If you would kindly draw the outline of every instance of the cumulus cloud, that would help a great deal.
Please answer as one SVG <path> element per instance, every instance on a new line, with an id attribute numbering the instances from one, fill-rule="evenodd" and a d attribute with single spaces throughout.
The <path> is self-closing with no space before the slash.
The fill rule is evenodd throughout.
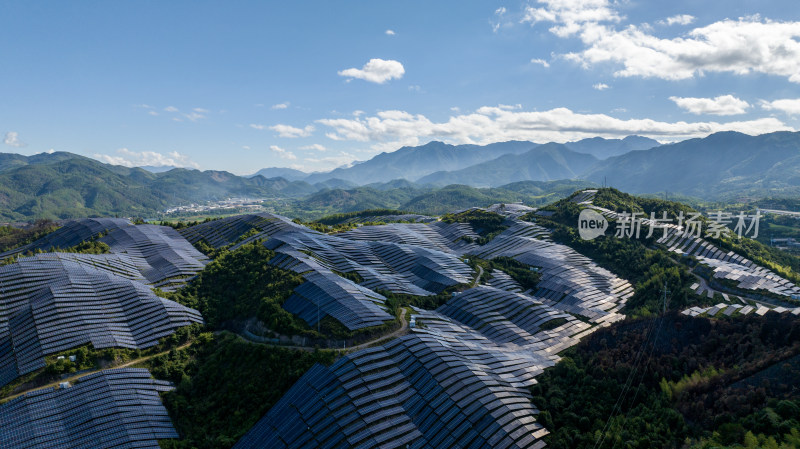
<path id="1" fill-rule="evenodd" d="M 657 23 L 668 26 L 676 25 L 689 25 L 695 21 L 695 17 L 691 15 L 685 14 L 678 15 L 672 16 L 663 20 L 659 20 Z"/>
<path id="2" fill-rule="evenodd" d="M 346 69 L 338 72 L 339 75 L 351 79 L 355 78 L 379 84 L 383 84 L 390 80 L 402 78 L 405 72 L 403 65 L 399 61 L 393 60 L 386 60 L 375 58 L 366 63 L 361 69 L 355 68 Z"/>
<path id="3" fill-rule="evenodd" d="M 198 169 L 199 165 L 190 159 L 189 156 L 175 151 L 164 154 L 152 151 L 135 152 L 126 148 L 122 148 L 116 151 L 118 156 L 107 155 L 103 154 L 95 154 L 94 157 L 103 162 L 114 165 L 119 165 L 128 167 L 147 166 L 154 166 L 159 167 L 164 166 L 185 167 Z"/>
<path id="4" fill-rule="evenodd" d="M 600 91 L 610 88 L 610 86 L 604 83 L 597 83 L 592 86 L 595 90 L 599 90 Z"/>
<path id="5" fill-rule="evenodd" d="M 715 132 L 733 130 L 753 135 L 782 130 L 795 130 L 774 117 L 723 123 L 711 121 L 693 122 L 666 122 L 649 119 L 620 119 L 604 114 L 589 114 L 577 113 L 565 108 L 557 108 L 545 111 L 533 111 L 511 110 L 497 106 L 486 106 L 472 113 L 452 116 L 446 121 L 435 122 L 423 115 L 394 110 L 380 112 L 373 116 L 350 119 L 339 118 L 318 120 L 319 123 L 331 129 L 325 136 L 338 141 L 369 142 L 374 150 L 386 150 L 386 143 L 414 145 L 423 140 L 437 139 L 456 144 L 471 143 L 484 144 L 501 141 L 516 140 L 528 140 L 538 142 L 563 142 L 598 136 L 609 138 L 618 138 L 635 134 L 665 141 L 675 141 L 689 138 L 702 137 Z"/>
<path id="6" fill-rule="evenodd" d="M 265 125 L 257 124 L 250 124 L 249 126 L 254 129 L 259 130 L 263 130 L 269 128 Z"/>
<path id="7" fill-rule="evenodd" d="M 586 50 L 566 56 L 586 66 L 597 63 L 608 62 L 623 64 L 624 68 L 616 72 L 615 76 L 628 77 L 651 77 L 672 80 L 688 79 L 709 72 L 725 72 L 740 75 L 760 73 L 787 77 L 792 82 L 800 83 L 800 43 L 796 40 L 800 35 L 800 22 L 781 22 L 763 21 L 758 18 L 742 18 L 738 20 L 726 20 L 691 30 L 686 36 L 672 39 L 661 39 L 635 26 L 631 26 L 622 31 L 595 32 Z"/>
<path id="8" fill-rule="evenodd" d="M 720 116 L 743 114 L 750 107 L 750 103 L 730 95 L 725 95 L 712 98 L 679 97 L 673 96 L 668 98 L 677 104 L 677 106 L 693 114 L 703 114 L 722 115 Z"/>
<path id="9" fill-rule="evenodd" d="M 278 110 L 286 109 L 289 107 L 290 103 L 291 102 L 286 102 L 277 104 L 271 106 L 271 109 Z"/>
<path id="10" fill-rule="evenodd" d="M 272 145 L 268 148 L 274 152 L 278 154 L 281 158 L 291 160 L 295 160 L 298 158 L 293 153 L 282 148 L 276 145 Z"/>
<path id="11" fill-rule="evenodd" d="M 761 101 L 760 105 L 762 109 L 769 110 L 775 110 L 783 112 L 790 115 L 800 115 L 800 98 L 796 99 L 782 99 L 771 101 Z"/>
<path id="12" fill-rule="evenodd" d="M 550 66 L 549 62 L 543 59 L 537 58 L 535 58 L 530 60 L 531 63 L 541 65 L 546 68 L 549 68 Z"/>
<path id="13" fill-rule="evenodd" d="M 164 108 L 164 111 L 169 112 L 177 112 L 179 111 L 178 108 L 177 108 L 173 106 L 169 106 Z"/>
<path id="14" fill-rule="evenodd" d="M 395 31 L 391 30 L 392 29 L 387 29 L 385 32 L 386 35 L 392 36 L 396 35 Z"/>
<path id="15" fill-rule="evenodd" d="M 268 128 L 278 133 L 279 136 L 285 138 L 290 138 L 307 137 L 311 135 L 315 128 L 312 125 L 308 125 L 303 128 L 299 128 L 288 125 L 281 124 L 277 124 Z M 259 129 L 264 129 L 262 128 L 256 128 Z"/>
<path id="16" fill-rule="evenodd" d="M 17 148 L 27 147 L 27 144 L 19 140 L 18 132 L 10 131 L 5 134 L 4 140 L 4 144 Z"/>
<path id="17" fill-rule="evenodd" d="M 623 19 L 611 6 L 610 2 L 606 0 L 540 0 L 536 2 L 544 7 L 526 6 L 522 22 L 533 24 L 541 22 L 549 22 L 556 23 L 548 30 L 561 37 L 567 37 L 579 33 L 588 24 L 595 24 L 605 22 L 618 22 Z"/>
<path id="18" fill-rule="evenodd" d="M 692 29 L 682 36 L 671 38 L 661 38 L 653 34 L 651 27 L 630 25 L 620 31 L 612 25 L 623 20 L 607 0 L 539 0 L 540 7 L 527 6 L 523 21 L 533 25 L 543 22 L 552 23 L 551 32 L 563 38 L 578 36 L 585 46 L 584 50 L 563 55 L 567 60 L 574 61 L 587 68 L 594 64 L 605 63 L 618 64 L 623 67 L 615 72 L 615 76 L 653 78 L 672 80 L 689 79 L 710 72 L 720 72 L 741 75 L 759 73 L 786 77 L 792 82 L 800 83 L 800 22 L 775 21 L 755 16 L 742 17 L 737 20 L 727 19 Z M 665 19 L 665 24 L 686 24 L 694 18 L 686 14 Z"/>
<path id="19" fill-rule="evenodd" d="M 305 150 L 314 150 L 323 152 L 326 151 L 326 147 L 320 144 L 310 144 L 312 145 L 302 146 L 298 149 Z"/>

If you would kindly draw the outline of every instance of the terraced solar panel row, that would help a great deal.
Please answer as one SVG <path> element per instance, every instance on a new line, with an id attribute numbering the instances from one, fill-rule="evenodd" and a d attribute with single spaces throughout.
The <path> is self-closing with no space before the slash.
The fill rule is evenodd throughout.
<path id="1" fill-rule="evenodd" d="M 387 242 L 411 245 L 447 252 L 462 254 L 474 250 L 478 246 L 469 242 L 480 238 L 467 223 L 457 223 L 447 224 L 440 221 L 428 224 L 391 223 L 379 226 L 364 226 L 339 234 L 342 238 L 359 241 L 366 240 L 366 241 Z"/>
<path id="2" fill-rule="evenodd" d="M 328 269 L 346 273 L 356 272 L 365 280 L 360 284 L 368 288 L 418 295 L 428 295 L 437 293 L 450 286 L 472 281 L 472 269 L 453 254 L 412 245 L 371 241 L 354 241 L 337 235 L 315 234 L 300 232 L 284 232 L 276 235 L 264 243 L 266 247 L 305 262 L 305 265 L 316 263 Z"/>
<path id="3" fill-rule="evenodd" d="M 800 287 L 768 269 L 757 265 L 752 261 L 731 251 L 723 251 L 703 238 L 688 234 L 674 223 L 662 227 L 666 229 L 656 231 L 657 243 L 666 246 L 669 251 L 686 256 L 694 256 L 702 263 L 709 266 L 714 272 L 713 277 L 737 282 L 737 287 L 746 290 L 765 290 L 771 293 L 784 296 L 800 295 Z M 583 203 L 608 218 L 619 219 L 620 213 L 601 207 L 592 204 L 594 192 L 589 191 Z M 651 224 L 650 218 L 643 218 L 642 223 L 642 229 Z"/>
<path id="4" fill-rule="evenodd" d="M 542 337 L 549 341 L 553 332 L 543 332 L 540 327 L 554 319 L 563 319 L 568 321 L 560 327 L 569 327 L 568 334 L 573 335 L 587 329 L 591 326 L 578 320 L 569 314 L 547 305 L 536 299 L 522 294 L 505 291 L 486 286 L 478 286 L 457 295 L 436 311 L 474 329 L 478 329 L 484 336 L 499 344 L 510 342 L 520 345 L 537 345 L 543 348 L 552 346 L 549 343 L 542 345 Z"/>
<path id="5" fill-rule="evenodd" d="M 433 226 L 408 224 L 363 227 L 341 234 L 341 238 L 374 244 L 386 239 L 402 246 L 434 248 L 453 257 L 471 253 L 486 258 L 508 256 L 538 269 L 543 276 L 537 291 L 524 293 L 515 281 L 500 271 L 488 283 L 457 294 L 437 311 L 416 311 L 417 326 L 414 333 L 386 344 L 345 356 L 329 369 L 318 365 L 299 381 L 235 447 L 239 448 L 264 447 L 287 448 L 310 447 L 338 448 L 351 447 L 376 448 L 392 447 L 431 448 L 501 447 L 540 448 L 547 430 L 535 421 L 537 412 L 527 391 L 537 375 L 559 359 L 554 354 L 578 342 L 578 338 L 611 321 L 623 318 L 618 312 L 633 291 L 631 285 L 567 247 L 549 241 L 549 230 L 511 218 L 511 226 L 486 246 L 458 246 L 446 243 L 451 238 L 458 239 L 458 231 L 447 234 Z M 418 265 L 395 267 L 380 257 L 374 262 L 364 255 L 353 255 L 351 245 L 331 245 L 325 236 L 311 238 L 282 234 L 266 244 L 280 253 L 271 263 L 297 270 L 358 272 L 368 285 L 366 272 L 381 276 L 388 266 L 401 275 Z M 589 320 L 575 319 L 577 313 Z"/>
<path id="6" fill-rule="evenodd" d="M 195 323 L 202 323 L 202 318 L 197 311 L 156 296 L 146 285 L 68 261 L 67 260 L 46 260 L 57 267 L 47 267 L 48 275 L 37 289 L 26 289 L 22 295 L 0 297 L 0 385 L 6 384 L 19 376 L 45 367 L 44 356 L 90 343 L 96 349 L 112 347 L 142 349 L 155 345 L 160 338 L 170 335 L 178 328 Z M 15 275 L 38 276 L 39 272 L 27 268 L 38 266 L 21 259 L 20 263 L 3 267 L 0 274 L 4 286 L 16 281 Z"/>
<path id="7" fill-rule="evenodd" d="M 151 379 L 147 370 L 128 368 L 101 371 L 81 378 L 79 382 L 69 388 L 46 389 L 35 391 L 0 405 L 0 448 L 35 449 L 134 448 L 159 448 L 158 440 L 179 438 L 159 397 L 159 392 L 167 391 L 172 388 L 168 383 Z"/>
<path id="8" fill-rule="evenodd" d="M 633 292 L 632 285 L 568 247 L 548 240 L 549 233 L 546 229 L 530 223 L 516 221 L 512 226 L 479 250 L 476 255 L 483 258 L 510 257 L 539 270 L 541 278 L 537 291 L 532 294 L 547 304 L 569 313 L 577 314 L 596 322 L 610 323 L 624 318 L 619 312 Z"/>
<path id="9" fill-rule="evenodd" d="M 276 233 L 291 230 L 307 229 L 282 216 L 267 213 L 249 214 L 233 216 L 211 221 L 182 229 L 178 232 L 193 244 L 203 240 L 216 249 L 233 243 L 253 229 L 257 229 L 261 234 L 258 238 L 265 238 Z"/>
<path id="10" fill-rule="evenodd" d="M 385 302 L 385 297 L 360 286 L 331 272 L 309 272 L 304 276 L 305 282 L 296 288 L 283 305 L 284 309 L 296 315 L 305 321 L 311 326 L 316 326 L 319 320 L 329 315 L 351 330 L 381 325 L 386 321 L 394 319 L 381 305 Z"/>
<path id="11" fill-rule="evenodd" d="M 778 295 L 787 296 L 800 294 L 800 287 L 768 269 L 757 265 L 750 260 L 731 251 L 724 252 L 711 243 L 701 238 L 686 235 L 676 228 L 670 228 L 657 242 L 666 246 L 671 251 L 683 255 L 696 257 L 700 262 L 710 267 L 714 272 L 713 277 L 737 282 L 737 287 L 747 290 L 765 290 Z"/>
<path id="12" fill-rule="evenodd" d="M 548 432 L 536 421 L 536 413 L 527 389 L 542 370 L 555 362 L 556 357 L 511 344 L 500 346 L 468 327 L 452 322 L 452 330 L 441 328 L 421 331 L 395 340 L 381 347 L 366 349 L 342 358 L 330 368 L 316 365 L 237 443 L 236 448 L 295 448 L 304 447 L 327 448 L 381 448 L 385 447 L 436 448 L 477 447 L 536 448 L 543 446 L 540 438 Z M 448 318 L 429 311 L 428 323 L 432 314 L 447 323 Z"/>
<path id="13" fill-rule="evenodd" d="M 174 229 L 170 227 L 145 224 L 120 228 L 113 231 L 99 240 L 108 244 L 112 253 L 129 255 L 136 262 L 142 275 L 154 286 L 162 289 L 169 290 L 182 286 L 186 281 L 201 271 L 208 262 L 208 258 L 196 249 Z"/>
<path id="14" fill-rule="evenodd" d="M 125 227 L 134 226 L 129 220 L 118 218 L 86 218 L 68 221 L 60 228 L 29 244 L 13 250 L 0 254 L 0 259 L 14 255 L 36 250 L 49 251 L 55 248 L 66 249 L 104 233 Z"/>
<path id="15" fill-rule="evenodd" d="M 349 218 L 341 222 L 342 223 L 352 224 L 359 223 L 370 223 L 381 222 L 385 223 L 398 222 L 427 223 L 436 221 L 435 217 L 417 214 L 387 214 L 389 215 L 384 215 L 362 216 Z"/>
<path id="16" fill-rule="evenodd" d="M 512 218 L 518 218 L 528 213 L 536 210 L 536 209 L 525 205 L 520 203 L 499 203 L 487 207 L 488 211 L 497 213 L 504 216 Z"/>

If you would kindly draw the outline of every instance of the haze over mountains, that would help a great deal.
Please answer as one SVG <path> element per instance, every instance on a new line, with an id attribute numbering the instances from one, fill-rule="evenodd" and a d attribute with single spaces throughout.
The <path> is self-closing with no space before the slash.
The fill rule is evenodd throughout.
<path id="1" fill-rule="evenodd" d="M 222 171 L 177 168 L 165 171 L 109 165 L 86 157 L 64 152 L 44 153 L 31 156 L 0 154 L 0 205 L 7 221 L 41 217 L 62 218 L 83 216 L 151 214 L 174 205 L 237 197 L 290 199 L 295 210 L 330 209 L 336 205 L 351 210 L 361 207 L 402 207 L 423 204 L 432 205 L 435 198 L 450 195 L 445 203 L 458 206 L 457 197 L 466 201 L 495 196 L 500 201 L 527 201 L 565 185 L 551 182 L 558 180 L 574 180 L 567 186 L 605 184 L 633 193 L 660 193 L 666 191 L 708 199 L 748 197 L 783 197 L 800 194 L 800 132 L 779 132 L 755 136 L 726 132 L 661 146 L 655 140 L 634 136 L 623 139 L 589 139 L 563 144 L 510 141 L 486 145 L 451 145 L 436 141 L 417 147 L 404 147 L 394 152 L 380 154 L 369 160 L 328 172 L 308 174 L 288 168 L 266 168 L 247 178 Z M 453 184 L 462 187 L 442 189 Z"/>

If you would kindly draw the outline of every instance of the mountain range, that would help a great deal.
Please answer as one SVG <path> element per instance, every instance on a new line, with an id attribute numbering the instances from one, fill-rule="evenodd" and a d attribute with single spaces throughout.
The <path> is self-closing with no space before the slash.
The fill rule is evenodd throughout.
<path id="1" fill-rule="evenodd" d="M 225 171 L 177 168 L 156 172 L 144 169 L 111 165 L 67 152 L 44 153 L 31 156 L 0 153 L 0 220 L 21 220 L 41 217 L 58 218 L 110 215 L 151 215 L 171 206 L 237 197 L 263 198 L 278 201 L 285 213 L 308 217 L 313 211 L 338 212 L 376 207 L 401 208 L 432 212 L 436 201 L 451 205 L 462 204 L 456 198 L 470 198 L 475 205 L 494 195 L 500 201 L 524 201 L 536 203 L 558 189 L 555 180 L 572 180 L 567 185 L 608 185 L 633 193 L 660 193 L 666 191 L 710 200 L 768 197 L 788 197 L 800 195 L 800 132 L 779 132 L 755 136 L 732 132 L 725 132 L 666 145 L 636 135 L 622 139 L 588 139 L 564 144 L 511 141 L 485 145 L 451 145 L 435 141 L 416 147 L 405 147 L 348 167 L 325 173 L 305 174 L 294 169 L 270 168 L 244 178 Z"/>

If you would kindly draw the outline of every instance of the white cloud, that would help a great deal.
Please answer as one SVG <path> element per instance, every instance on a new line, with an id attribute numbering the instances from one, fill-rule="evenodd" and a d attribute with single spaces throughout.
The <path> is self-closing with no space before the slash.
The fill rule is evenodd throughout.
<path id="1" fill-rule="evenodd" d="M 322 152 L 326 151 L 326 147 L 320 144 L 310 144 L 312 145 L 303 146 L 298 149 L 305 150 L 314 150 Z"/>
<path id="2" fill-rule="evenodd" d="M 696 137 L 702 137 L 715 132 L 732 130 L 754 135 L 777 131 L 794 129 L 773 117 L 744 121 L 722 123 L 710 121 L 696 122 L 666 122 L 649 119 L 620 119 L 604 114 L 589 114 L 577 113 L 565 108 L 557 108 L 545 111 L 529 111 L 511 110 L 500 107 L 482 107 L 473 113 L 451 116 L 447 121 L 435 122 L 420 114 L 415 115 L 404 111 L 382 111 L 373 116 L 350 119 L 337 118 L 318 120 L 320 124 L 332 129 L 325 135 L 333 140 L 369 142 L 374 150 L 385 149 L 387 144 L 395 145 L 399 142 L 412 145 L 419 141 L 437 139 L 456 144 L 469 143 L 483 144 L 511 140 L 528 140 L 538 142 L 563 142 L 598 136 L 609 138 L 617 138 L 635 134 L 666 141 L 674 141 Z"/>
<path id="3" fill-rule="evenodd" d="M 392 36 L 396 35 L 395 31 L 391 30 L 392 29 L 387 29 L 385 32 L 386 35 Z"/>
<path id="4" fill-rule="evenodd" d="M 611 6 L 608 0 L 541 0 L 537 1 L 545 7 L 537 8 L 527 5 L 522 22 L 527 22 L 533 25 L 540 22 L 551 22 L 556 24 L 548 30 L 561 37 L 567 37 L 581 32 L 587 25 L 605 22 L 620 22 L 622 18 Z"/>
<path id="5" fill-rule="evenodd" d="M 197 107 L 199 108 L 193 108 L 193 111 L 200 114 L 206 114 L 210 112 L 208 109 L 201 108 Z"/>
<path id="6" fill-rule="evenodd" d="M 597 83 L 592 86 L 595 90 L 599 90 L 600 91 L 610 88 L 610 86 L 604 83 Z"/>
<path id="7" fill-rule="evenodd" d="M 292 160 L 296 160 L 298 158 L 293 153 L 282 148 L 276 145 L 272 145 L 268 148 L 274 152 L 278 153 L 279 156 L 284 159 Z"/>
<path id="8" fill-rule="evenodd" d="M 338 72 L 340 76 L 351 78 L 356 78 L 375 83 L 382 84 L 390 80 L 402 78 L 405 72 L 403 65 L 399 62 L 394 60 L 385 60 L 375 58 L 366 63 L 361 69 L 353 68 L 346 69 Z"/>
<path id="9" fill-rule="evenodd" d="M 251 147 L 247 145 L 245 145 L 241 147 L 243 148 L 241 149 L 247 150 L 251 150 Z"/>
<path id="10" fill-rule="evenodd" d="M 94 157 L 99 160 L 106 163 L 116 165 L 120 165 L 128 167 L 145 166 L 168 166 L 194 168 L 198 169 L 199 165 L 191 160 L 188 155 L 182 154 L 176 151 L 170 152 L 166 154 L 150 151 L 135 152 L 126 148 L 122 148 L 116 151 L 119 156 L 115 156 L 102 154 L 95 154 Z"/>
<path id="11" fill-rule="evenodd" d="M 761 101 L 760 105 L 762 109 L 769 110 L 777 110 L 785 113 L 791 115 L 800 115 L 800 98 L 796 99 L 782 99 L 771 101 Z"/>
<path id="12" fill-rule="evenodd" d="M 156 111 L 154 110 L 150 110 L 149 109 L 148 114 L 153 116 L 157 116 L 160 114 Z"/>
<path id="13" fill-rule="evenodd" d="M 530 60 L 530 62 L 534 64 L 539 64 L 546 68 L 549 68 L 550 66 L 549 62 L 543 59 L 539 58 L 535 58 Z"/>
<path id="14" fill-rule="evenodd" d="M 508 10 L 504 7 L 500 7 L 495 10 L 494 14 L 497 18 L 497 21 L 490 19 L 489 22 L 492 27 L 492 31 L 495 33 L 503 26 L 509 26 L 512 24 L 508 22 L 502 24 L 502 18 Z"/>
<path id="15" fill-rule="evenodd" d="M 408 88 L 409 91 L 420 92 L 421 90 L 421 86 L 417 85 L 409 85 Z"/>
<path id="16" fill-rule="evenodd" d="M 671 38 L 656 37 L 649 25 L 630 25 L 620 31 L 612 26 L 623 19 L 608 0 L 539 0 L 540 8 L 528 6 L 522 21 L 534 25 L 541 22 L 554 23 L 550 31 L 560 37 L 578 36 L 585 46 L 584 50 L 563 55 L 567 59 L 580 63 L 584 68 L 600 63 L 622 64 L 623 68 L 615 72 L 616 76 L 654 78 L 673 80 L 688 79 L 710 72 L 721 72 L 742 75 L 757 73 L 786 77 L 792 82 L 800 83 L 800 22 L 785 22 L 763 19 L 758 15 L 718 21 L 702 27 L 692 29 L 682 36 Z M 689 24 L 694 18 L 688 15 L 668 17 L 663 24 Z"/>
<path id="17" fill-rule="evenodd" d="M 4 141 L 5 144 L 16 148 L 22 148 L 27 146 L 27 144 L 19 140 L 18 132 L 10 131 L 5 134 Z"/>
<path id="18" fill-rule="evenodd" d="M 254 129 L 259 130 L 263 130 L 269 128 L 265 125 L 257 124 L 250 124 L 249 126 Z"/>
<path id="19" fill-rule="evenodd" d="M 290 103 L 291 102 L 286 102 L 277 104 L 271 106 L 271 109 L 278 110 L 286 109 L 289 107 Z"/>
<path id="20" fill-rule="evenodd" d="M 289 125 L 279 124 L 277 125 L 271 126 L 268 128 L 278 133 L 279 136 L 285 138 L 290 138 L 307 137 L 311 135 L 315 128 L 311 124 L 301 129 Z M 256 128 L 259 129 L 264 129 L 262 128 Z"/>
<path id="21" fill-rule="evenodd" d="M 173 106 L 169 106 L 164 108 L 164 111 L 169 112 L 176 112 L 180 111 L 175 107 Z"/>
<path id="22" fill-rule="evenodd" d="M 660 21 L 656 22 L 662 25 L 671 26 L 676 24 L 679 25 L 689 25 L 695 21 L 695 17 L 691 15 L 685 14 L 678 15 L 672 16 Z"/>
<path id="23" fill-rule="evenodd" d="M 725 20 L 689 31 L 685 36 L 669 39 L 658 38 L 640 27 L 630 26 L 620 31 L 597 25 L 588 27 L 581 35 L 587 48 L 581 52 L 566 54 L 566 58 L 580 63 L 587 68 L 592 64 L 603 63 L 620 63 L 624 68 L 615 72 L 615 76 L 628 77 L 658 78 L 669 80 L 689 79 L 707 72 L 722 72 L 742 75 L 757 73 L 787 77 L 791 82 L 800 83 L 800 43 L 797 39 L 800 35 L 800 22 L 775 22 L 754 17 Z"/>
<path id="24" fill-rule="evenodd" d="M 720 116 L 743 114 L 750 107 L 750 103 L 730 95 L 725 95 L 712 98 L 678 97 L 674 96 L 668 97 L 671 101 L 675 102 L 677 106 L 689 112 L 697 115 L 701 114 L 722 115 Z"/>
<path id="25" fill-rule="evenodd" d="M 56 151 L 52 148 L 48 150 L 44 153 L 51 154 L 56 153 L 54 152 Z"/>
<path id="26" fill-rule="evenodd" d="M 356 117 L 357 117 L 364 114 L 365 112 L 362 110 L 356 110 L 351 114 Z"/>
<path id="27" fill-rule="evenodd" d="M 187 114 L 182 114 L 185 118 L 193 122 L 207 117 L 205 115 L 201 113 L 195 111 L 197 110 L 193 110 L 193 111 Z"/>

